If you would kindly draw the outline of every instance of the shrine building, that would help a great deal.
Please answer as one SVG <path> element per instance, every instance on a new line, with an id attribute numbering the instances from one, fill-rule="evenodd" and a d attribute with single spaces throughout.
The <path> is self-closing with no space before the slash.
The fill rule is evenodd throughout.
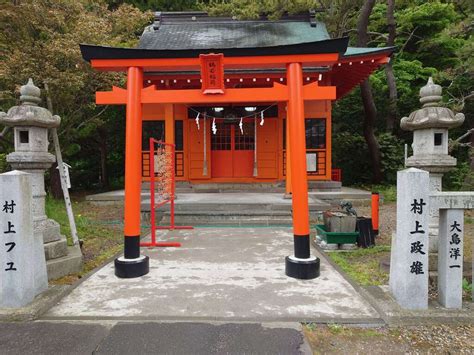
<path id="1" fill-rule="evenodd" d="M 85 45 L 81 46 L 83 57 L 97 70 L 124 71 L 133 66 L 140 67 L 143 74 L 138 85 L 142 86 L 142 174 L 144 181 L 149 179 L 148 137 L 152 137 L 176 144 L 176 179 L 193 183 L 208 182 L 240 182 L 244 183 L 285 181 L 287 174 L 287 114 L 286 107 L 288 78 L 286 65 L 294 61 L 301 62 L 304 98 L 304 118 L 308 180 L 332 180 L 331 141 L 331 109 L 333 102 L 349 92 L 389 59 L 392 48 L 360 48 L 348 47 L 348 38 L 331 39 L 324 24 L 315 20 L 311 14 L 285 17 L 277 21 L 264 20 L 248 21 L 211 17 L 202 12 L 158 12 L 152 25 L 145 28 L 137 48 L 115 48 Z M 112 92 L 97 92 L 97 104 L 126 104 L 126 90 L 114 87 Z M 218 84 L 209 86 L 205 64 L 219 64 Z M 214 61 L 206 61 L 206 55 L 217 54 Z"/>
<path id="2" fill-rule="evenodd" d="M 113 87 L 111 91 L 96 93 L 96 103 L 102 105 L 126 105 L 124 236 L 124 257 L 114 260 L 118 277 L 137 277 L 148 273 L 148 257 L 140 255 L 140 211 L 142 182 L 150 178 L 149 136 L 175 145 L 175 179 L 193 183 L 226 182 L 253 183 L 285 181 L 286 193 L 291 193 L 294 242 L 294 255 L 285 259 L 287 276 L 303 279 L 316 278 L 319 274 L 319 259 L 310 256 L 308 189 L 308 180 L 330 181 L 332 177 L 331 148 L 331 108 L 333 103 L 363 81 L 380 66 L 388 62 L 394 48 L 351 48 L 347 37 L 331 39 L 323 23 L 316 21 L 313 14 L 285 17 L 277 21 L 262 19 L 255 21 L 242 21 L 229 18 L 213 18 L 202 12 L 180 12 L 176 13 L 156 13 L 154 24 L 145 28 L 137 48 L 117 48 L 81 44 L 82 55 L 96 70 L 127 72 L 127 88 Z"/>

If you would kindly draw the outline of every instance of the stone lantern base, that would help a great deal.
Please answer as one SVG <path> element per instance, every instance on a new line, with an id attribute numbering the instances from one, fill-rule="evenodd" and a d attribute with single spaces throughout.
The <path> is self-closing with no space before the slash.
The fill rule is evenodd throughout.
<path id="1" fill-rule="evenodd" d="M 51 219 L 46 219 L 37 224 L 36 229 L 39 237 L 40 233 L 42 235 L 47 268 L 48 280 L 56 279 L 73 273 L 79 273 L 82 269 L 82 254 L 79 246 L 68 246 L 66 237 L 60 233 L 60 227 L 58 223 Z"/>
<path id="2" fill-rule="evenodd" d="M 34 229 L 35 237 L 43 240 L 47 268 L 48 280 L 56 279 L 72 273 L 76 273 L 82 271 L 82 254 L 79 246 L 68 246 L 66 237 L 60 233 L 60 225 L 55 221 L 47 217 L 45 213 L 45 199 L 46 195 L 44 187 L 44 173 L 51 165 L 55 160 L 54 156 L 48 153 L 41 153 L 34 156 L 28 152 L 13 152 L 7 156 L 7 162 L 16 170 L 21 170 L 31 174 L 33 197 Z"/>

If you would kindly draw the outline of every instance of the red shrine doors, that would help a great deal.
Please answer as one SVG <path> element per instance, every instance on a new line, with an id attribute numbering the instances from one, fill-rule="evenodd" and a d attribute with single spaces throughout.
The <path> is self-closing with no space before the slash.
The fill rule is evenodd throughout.
<path id="1" fill-rule="evenodd" d="M 255 127 L 253 119 L 243 120 L 242 133 L 239 127 L 239 120 L 221 120 L 217 119 L 216 124 L 217 130 L 216 134 L 211 133 L 211 140 L 212 178 L 251 178 L 253 175 Z"/>

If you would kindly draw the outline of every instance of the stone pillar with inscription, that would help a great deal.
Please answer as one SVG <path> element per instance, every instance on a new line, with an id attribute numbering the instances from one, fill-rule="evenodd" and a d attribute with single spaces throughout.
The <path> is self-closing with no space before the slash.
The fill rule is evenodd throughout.
<path id="1" fill-rule="evenodd" d="M 428 308 L 428 247 L 429 193 L 429 173 L 420 169 L 411 168 L 397 172 L 397 217 L 396 234 L 392 239 L 389 287 L 391 292 L 401 307 L 413 310 L 423 310 Z"/>
<path id="2" fill-rule="evenodd" d="M 464 209 L 440 209 L 439 239 L 438 270 L 438 298 L 441 305 L 446 308 L 454 308 L 458 309 L 462 308 L 463 253 L 464 215 Z"/>
<path id="3" fill-rule="evenodd" d="M 45 258 L 42 241 L 34 236 L 32 185 L 31 175 L 20 171 L 13 171 L 0 175 L 0 304 L 0 308 L 15 308 L 24 306 L 31 302 L 36 295 L 46 290 L 48 286 Z"/>
<path id="4" fill-rule="evenodd" d="M 420 109 L 413 112 L 407 117 L 401 118 L 401 128 L 405 130 L 413 131 L 413 155 L 408 158 L 406 162 L 406 167 L 413 167 L 425 170 L 430 172 L 430 179 L 429 184 L 431 193 L 441 192 L 442 188 L 442 180 L 443 174 L 456 166 L 456 159 L 448 154 L 448 129 L 459 126 L 464 122 L 464 115 L 461 113 L 455 114 L 450 109 L 441 106 L 442 92 L 441 86 L 434 84 L 432 78 L 429 78 L 428 83 L 420 89 L 420 101 L 424 106 Z M 429 212 L 430 219 L 429 226 L 429 230 L 430 242 L 429 249 L 431 253 L 437 253 L 438 249 L 438 238 L 439 210 L 436 206 L 432 205 Z"/>
<path id="5" fill-rule="evenodd" d="M 54 279 L 71 273 L 80 271 L 82 267 L 82 256 L 79 246 L 68 247 L 65 236 L 61 235 L 59 224 L 45 215 L 45 200 L 46 194 L 44 184 L 44 172 L 50 168 L 55 161 L 55 156 L 48 152 L 48 129 L 58 127 L 60 123 L 60 117 L 52 114 L 48 109 L 39 106 L 41 99 L 41 91 L 30 78 L 27 84 L 22 86 L 20 90 L 20 105 L 10 108 L 7 113 L 0 112 L 0 125 L 12 126 L 14 131 L 14 143 L 15 151 L 7 155 L 7 161 L 12 168 L 26 172 L 31 175 L 33 199 L 32 208 L 35 236 L 44 243 L 44 250 L 47 262 L 48 275 L 49 279 Z"/>
<path id="6" fill-rule="evenodd" d="M 463 294 L 462 287 L 464 261 L 463 259 L 464 237 L 464 210 L 470 210 L 474 209 L 474 191 L 457 191 L 455 192 L 443 192 L 432 194 L 430 199 L 431 203 L 438 207 L 440 219 L 439 232 L 438 271 L 438 301 L 444 308 L 458 309 L 462 308 L 462 298 Z"/>

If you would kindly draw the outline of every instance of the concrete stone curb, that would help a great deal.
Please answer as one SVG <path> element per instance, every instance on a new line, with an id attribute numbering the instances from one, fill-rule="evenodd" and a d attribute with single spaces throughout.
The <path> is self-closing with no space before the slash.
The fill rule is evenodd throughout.
<path id="1" fill-rule="evenodd" d="M 5 321 L 9 322 L 14 321 L 30 321 L 38 318 L 56 304 L 61 299 L 71 292 L 71 285 L 52 285 L 44 292 L 38 295 L 31 303 L 24 307 L 18 308 L 4 308 L 0 309 L 0 321 Z"/>
<path id="2" fill-rule="evenodd" d="M 109 316 L 44 316 L 39 319 L 45 321 L 82 321 L 86 322 L 93 321 L 128 322 L 161 322 L 178 323 L 189 322 L 212 323 L 236 323 L 277 323 L 281 324 L 290 323 L 299 323 L 304 324 L 308 323 L 325 324 L 338 324 L 368 327 L 378 327 L 386 324 L 381 318 L 348 318 L 326 317 L 315 318 L 287 317 L 277 317 L 273 318 L 269 317 L 242 318 L 240 317 L 196 317 L 188 318 L 176 316 L 177 317 L 137 316 L 119 316 L 115 317 Z"/>
<path id="3" fill-rule="evenodd" d="M 388 326 L 397 326 L 441 324 L 472 324 L 474 317 L 474 302 L 464 302 L 461 310 L 442 308 L 437 301 L 429 301 L 429 306 L 428 310 L 416 311 L 404 309 L 400 307 L 396 301 L 391 295 L 388 290 L 388 286 L 367 286 L 362 288 L 362 293 L 368 302 L 372 304 L 376 304 L 375 308 L 381 313 Z"/>

